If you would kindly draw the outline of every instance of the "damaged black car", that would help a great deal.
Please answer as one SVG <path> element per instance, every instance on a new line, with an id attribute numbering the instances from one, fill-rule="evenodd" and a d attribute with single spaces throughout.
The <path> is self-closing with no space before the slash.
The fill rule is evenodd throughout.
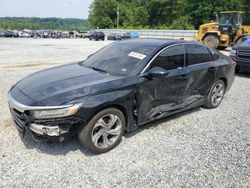
<path id="1" fill-rule="evenodd" d="M 61 142 L 68 137 L 77 135 L 81 144 L 92 152 L 97 153 L 104 153 L 116 147 L 120 142 L 125 131 L 129 132 L 142 125 L 173 114 L 199 106 L 204 106 L 208 108 L 215 108 L 219 106 L 223 99 L 225 92 L 229 90 L 233 82 L 236 64 L 231 59 L 212 49 L 197 43 L 180 40 L 135 39 L 112 43 L 90 56 L 85 61 L 60 66 L 41 71 L 27 76 L 12 87 L 8 94 L 10 110 L 17 129 L 23 135 L 30 133 L 36 138 L 57 139 Z"/>

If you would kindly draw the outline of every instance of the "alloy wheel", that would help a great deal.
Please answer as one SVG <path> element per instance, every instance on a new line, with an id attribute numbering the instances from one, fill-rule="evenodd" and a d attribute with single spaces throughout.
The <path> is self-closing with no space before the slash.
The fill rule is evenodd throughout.
<path id="1" fill-rule="evenodd" d="M 224 91 L 225 89 L 223 84 L 221 83 L 217 83 L 214 87 L 212 92 L 211 101 L 212 105 L 214 106 L 218 106 L 222 100 L 224 95 Z"/>
<path id="2" fill-rule="evenodd" d="M 113 114 L 107 114 L 101 118 L 96 122 L 92 131 L 91 137 L 92 141 L 96 147 L 103 149 L 107 148 L 115 143 L 119 137 L 122 131 L 122 122 L 120 118 L 117 115 Z"/>

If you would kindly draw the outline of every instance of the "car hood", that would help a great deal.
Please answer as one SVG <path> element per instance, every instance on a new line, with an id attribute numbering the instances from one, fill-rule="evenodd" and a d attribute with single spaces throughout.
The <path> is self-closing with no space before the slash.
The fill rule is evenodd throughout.
<path id="1" fill-rule="evenodd" d="M 244 42 L 237 46 L 233 47 L 234 50 L 243 50 L 250 51 L 250 41 L 245 41 L 247 42 Z"/>
<path id="2" fill-rule="evenodd" d="M 92 94 L 100 93 L 128 85 L 135 81 L 135 79 L 130 77 L 120 76 L 113 76 L 90 69 L 82 66 L 78 63 L 73 63 L 44 70 L 30 75 L 26 77 L 17 83 L 16 87 L 24 94 L 35 101 L 34 104 L 37 105 L 61 105 L 69 102 L 75 99 L 83 97 Z"/>

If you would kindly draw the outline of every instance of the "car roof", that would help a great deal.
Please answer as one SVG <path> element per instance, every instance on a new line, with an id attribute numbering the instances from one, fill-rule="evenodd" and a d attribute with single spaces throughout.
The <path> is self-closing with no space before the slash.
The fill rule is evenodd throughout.
<path id="1" fill-rule="evenodd" d="M 133 39 L 129 40 L 126 40 L 118 42 L 121 44 L 127 44 L 131 45 L 135 44 L 145 46 L 155 46 L 156 48 L 159 47 L 159 48 L 167 46 L 174 44 L 185 43 L 190 43 L 190 41 L 181 40 L 173 39 Z"/>

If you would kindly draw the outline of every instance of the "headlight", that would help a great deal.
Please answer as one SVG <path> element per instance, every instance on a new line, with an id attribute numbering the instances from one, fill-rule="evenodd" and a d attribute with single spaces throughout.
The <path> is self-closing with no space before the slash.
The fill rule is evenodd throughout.
<path id="1" fill-rule="evenodd" d="M 231 50 L 230 55 L 232 56 L 236 56 L 236 50 Z"/>
<path id="2" fill-rule="evenodd" d="M 43 119 L 54 118 L 65 117 L 73 115 L 77 112 L 82 105 L 80 104 L 75 104 L 75 105 L 65 108 L 52 109 L 44 110 L 38 110 L 30 111 L 31 116 L 37 119 Z"/>

